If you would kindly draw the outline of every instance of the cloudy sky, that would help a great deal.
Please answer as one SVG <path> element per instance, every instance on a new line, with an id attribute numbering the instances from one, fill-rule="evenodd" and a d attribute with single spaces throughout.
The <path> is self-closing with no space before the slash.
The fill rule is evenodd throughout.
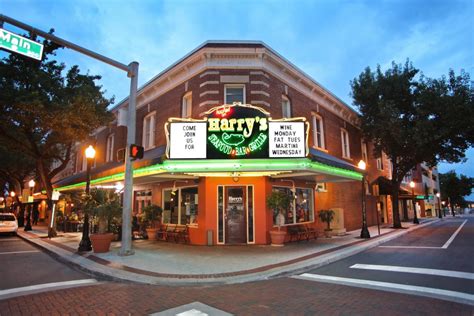
<path id="1" fill-rule="evenodd" d="M 439 77 L 452 68 L 458 73 L 462 68 L 474 76 L 474 1 L 438 0 L 343 1 L 333 0 L 302 1 L 210 0 L 165 1 L 151 0 L 1 0 L 0 13 L 11 17 L 45 31 L 54 28 L 56 35 L 126 64 L 136 60 L 140 63 L 139 84 L 142 84 L 207 40 L 261 40 L 308 74 L 348 104 L 352 104 L 349 82 L 357 76 L 366 66 L 388 68 L 393 60 L 400 64 L 408 58 L 428 77 Z M 129 95 L 129 81 L 123 72 L 69 50 L 61 50 L 56 58 L 70 66 L 76 64 L 83 70 L 103 77 L 101 82 L 109 97 L 114 95 L 117 102 Z M 440 172 L 452 170 L 474 177 L 474 148 L 467 151 L 470 158 L 465 164 L 440 164 Z M 5 24 L 6 29 L 16 32 L 20 30 Z M 0 58 L 7 54 L 0 51 Z M 469 198 L 474 201 L 474 194 Z"/>

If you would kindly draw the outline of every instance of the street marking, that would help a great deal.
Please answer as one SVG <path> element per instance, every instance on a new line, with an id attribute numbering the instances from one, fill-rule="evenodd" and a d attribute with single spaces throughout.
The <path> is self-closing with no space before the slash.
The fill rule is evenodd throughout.
<path id="1" fill-rule="evenodd" d="M 442 247 L 438 247 L 422 246 L 379 246 L 377 247 L 386 248 L 405 248 L 422 249 L 443 249 Z"/>
<path id="2" fill-rule="evenodd" d="M 466 219 L 455 232 L 450 238 L 442 247 L 443 249 L 447 249 L 448 247 L 454 239 L 465 224 L 468 220 Z"/>
<path id="3" fill-rule="evenodd" d="M 169 316 L 173 315 L 180 316 L 202 316 L 213 315 L 228 316 L 232 316 L 233 314 L 228 313 L 197 301 L 189 304 L 186 304 L 160 312 L 149 314 L 149 316 Z"/>
<path id="4" fill-rule="evenodd" d="M 41 251 L 38 250 L 31 250 L 27 251 L 19 251 L 5 252 L 1 252 L 0 255 L 14 254 L 27 253 L 36 253 Z"/>
<path id="5" fill-rule="evenodd" d="M 305 273 L 298 276 L 293 276 L 292 278 L 323 282 L 325 283 L 338 284 L 363 288 L 379 290 L 399 293 L 417 295 L 456 302 L 474 306 L 474 295 L 466 293 L 441 289 L 425 287 L 394 283 L 357 279 L 321 275 Z"/>
<path id="6" fill-rule="evenodd" d="M 474 280 L 474 273 L 462 272 L 458 271 L 446 270 L 435 269 L 421 268 L 408 267 L 400 266 L 376 265 L 368 264 L 354 264 L 349 268 L 371 270 L 386 271 L 408 273 L 424 274 L 428 275 L 441 276 Z"/>
<path id="7" fill-rule="evenodd" d="M 459 232 L 468 220 L 466 218 L 458 228 L 443 246 L 439 247 L 425 246 L 379 246 L 377 247 L 386 248 L 406 248 L 411 249 L 409 248 L 416 249 L 447 249 L 452 242 L 455 238 Z"/>
<path id="8" fill-rule="evenodd" d="M 99 282 L 94 279 L 83 279 L 81 280 L 77 280 L 58 282 L 41 284 L 10 289 L 0 290 L 0 300 L 3 299 L 14 297 L 14 296 L 30 294 L 32 292 L 36 292 L 41 291 L 41 292 L 47 289 L 51 290 L 76 286 L 94 284 Z"/>

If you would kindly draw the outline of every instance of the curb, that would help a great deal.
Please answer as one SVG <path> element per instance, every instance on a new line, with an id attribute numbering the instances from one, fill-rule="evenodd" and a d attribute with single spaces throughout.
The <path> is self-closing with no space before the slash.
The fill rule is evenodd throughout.
<path id="1" fill-rule="evenodd" d="M 60 262 L 72 265 L 77 269 L 104 280 L 126 283 L 154 284 L 161 284 L 182 286 L 203 285 L 211 285 L 241 283 L 285 277 L 305 272 L 351 256 L 399 237 L 419 228 L 434 224 L 441 219 L 433 219 L 407 229 L 396 230 L 365 240 L 357 239 L 352 243 L 316 253 L 273 265 L 269 265 L 246 271 L 237 271 L 233 273 L 224 273 L 213 275 L 162 275 L 144 270 L 140 274 L 140 270 L 125 266 L 118 265 L 96 257 L 92 254 L 82 254 L 63 249 L 31 233 L 18 232 L 19 237 L 45 251 Z"/>

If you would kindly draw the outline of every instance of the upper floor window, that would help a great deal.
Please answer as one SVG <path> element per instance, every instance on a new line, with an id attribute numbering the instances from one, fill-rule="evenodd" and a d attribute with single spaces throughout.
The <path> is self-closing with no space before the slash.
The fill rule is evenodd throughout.
<path id="1" fill-rule="evenodd" d="M 361 146 L 362 160 L 367 163 L 368 163 L 368 156 L 367 143 L 363 141 L 361 142 Z"/>
<path id="2" fill-rule="evenodd" d="M 380 170 L 384 170 L 382 155 L 380 157 L 376 159 L 377 169 Z"/>
<path id="3" fill-rule="evenodd" d="M 110 134 L 107 138 L 106 149 L 106 162 L 108 162 L 113 161 L 114 143 L 114 134 Z"/>
<path id="4" fill-rule="evenodd" d="M 142 143 L 145 150 L 149 149 L 154 147 L 155 127 L 155 112 L 152 112 L 145 117 L 143 123 L 143 138 Z"/>
<path id="5" fill-rule="evenodd" d="M 245 105 L 245 85 L 240 84 L 238 85 L 232 85 L 228 84 L 230 85 L 225 85 L 225 104 L 231 104 L 234 102 L 240 102 Z"/>
<path id="6" fill-rule="evenodd" d="M 342 153 L 342 157 L 345 158 L 350 158 L 350 151 L 349 140 L 349 136 L 348 132 L 344 129 L 341 129 L 341 137 Z"/>
<path id="7" fill-rule="evenodd" d="M 377 158 L 377 169 L 379 170 L 383 170 L 383 153 L 380 153 L 380 157 Z"/>
<path id="8" fill-rule="evenodd" d="M 314 114 L 312 116 L 313 134 L 313 138 L 314 146 L 318 148 L 324 149 L 325 148 L 324 135 L 324 127 L 322 117 L 318 115 Z"/>
<path id="9" fill-rule="evenodd" d="M 85 155 L 86 154 L 82 154 L 82 160 L 81 171 L 85 171 L 87 168 L 87 159 Z"/>
<path id="10" fill-rule="evenodd" d="M 285 118 L 290 118 L 291 116 L 291 104 L 289 100 L 286 96 L 283 95 L 282 98 L 282 117 Z"/>
<path id="11" fill-rule="evenodd" d="M 192 93 L 190 92 L 186 94 L 185 94 L 182 100 L 182 112 L 181 114 L 182 118 L 191 118 L 192 114 Z"/>

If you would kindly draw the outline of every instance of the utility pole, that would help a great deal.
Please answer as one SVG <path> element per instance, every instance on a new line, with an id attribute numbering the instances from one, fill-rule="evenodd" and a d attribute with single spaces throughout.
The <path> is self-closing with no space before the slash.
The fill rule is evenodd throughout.
<path id="1" fill-rule="evenodd" d="M 128 107 L 127 134 L 127 141 L 125 165 L 124 196 L 124 202 L 122 216 L 122 245 L 119 254 L 125 256 L 134 254 L 131 241 L 131 222 L 133 183 L 133 167 L 129 151 L 132 144 L 135 143 L 135 134 L 136 124 L 135 120 L 136 112 L 136 103 L 139 63 L 135 61 L 127 65 L 124 64 L 58 37 L 38 29 L 19 21 L 4 15 L 0 14 L 0 27 L 5 22 L 30 32 L 31 34 L 35 34 L 63 46 L 71 49 L 95 59 L 127 72 L 127 76 L 131 78 L 129 102 Z"/>

